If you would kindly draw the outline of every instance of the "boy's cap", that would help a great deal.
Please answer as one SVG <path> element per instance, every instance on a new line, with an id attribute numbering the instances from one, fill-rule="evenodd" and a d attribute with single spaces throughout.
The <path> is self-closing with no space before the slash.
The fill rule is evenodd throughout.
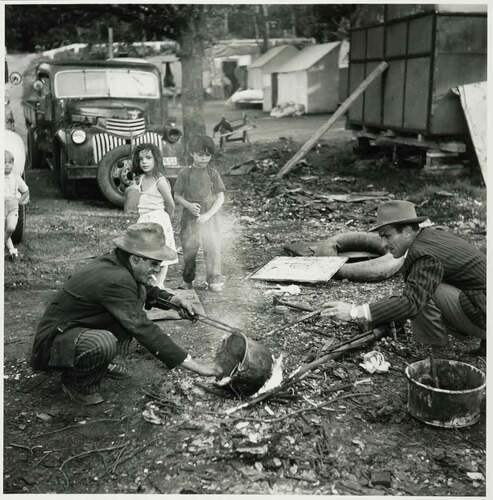
<path id="1" fill-rule="evenodd" d="M 191 153 L 200 153 L 204 152 L 213 155 L 215 150 L 215 146 L 214 142 L 212 138 L 206 135 L 193 135 L 188 143 L 188 151 Z"/>

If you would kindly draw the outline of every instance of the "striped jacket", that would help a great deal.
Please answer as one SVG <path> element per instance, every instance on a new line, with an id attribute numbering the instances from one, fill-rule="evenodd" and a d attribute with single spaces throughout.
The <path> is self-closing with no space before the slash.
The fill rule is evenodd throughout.
<path id="1" fill-rule="evenodd" d="M 433 298 L 437 286 L 442 282 L 454 286 L 460 290 L 459 300 L 464 313 L 480 328 L 486 328 L 486 257 L 474 247 L 462 239 L 448 232 L 431 228 L 424 228 L 418 235 L 409 249 L 402 268 L 405 284 L 402 296 L 394 296 L 369 304 L 372 321 L 374 325 L 411 318 L 418 314 L 428 301 Z"/>

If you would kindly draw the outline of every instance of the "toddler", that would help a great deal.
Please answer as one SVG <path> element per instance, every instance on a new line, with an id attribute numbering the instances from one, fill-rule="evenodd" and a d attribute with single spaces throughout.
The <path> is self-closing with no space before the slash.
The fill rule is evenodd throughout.
<path id="1" fill-rule="evenodd" d="M 5 208 L 4 212 L 5 222 L 5 246 L 12 261 L 18 257 L 18 251 L 14 246 L 11 237 L 15 230 L 18 222 L 19 212 L 19 206 L 28 203 L 29 199 L 29 190 L 27 185 L 19 174 L 14 171 L 14 157 L 10 151 L 5 150 L 5 164 L 4 171 L 5 175 L 4 192 Z"/>

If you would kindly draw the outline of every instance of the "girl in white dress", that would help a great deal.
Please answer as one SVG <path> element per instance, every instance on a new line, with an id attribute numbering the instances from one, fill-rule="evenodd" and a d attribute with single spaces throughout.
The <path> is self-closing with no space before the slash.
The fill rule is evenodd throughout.
<path id="1" fill-rule="evenodd" d="M 132 158 L 133 169 L 136 174 L 141 176 L 138 184 L 140 195 L 138 206 L 138 211 L 139 217 L 137 222 L 154 222 L 160 224 L 163 228 L 166 241 L 166 245 L 176 251 L 176 248 L 171 221 L 175 206 L 169 182 L 164 174 L 162 155 L 158 147 L 153 144 L 146 143 L 136 146 Z M 177 263 L 177 258 L 171 261 L 163 261 L 160 274 L 159 272 L 157 287 L 163 288 L 164 281 L 166 277 L 168 266 Z"/>

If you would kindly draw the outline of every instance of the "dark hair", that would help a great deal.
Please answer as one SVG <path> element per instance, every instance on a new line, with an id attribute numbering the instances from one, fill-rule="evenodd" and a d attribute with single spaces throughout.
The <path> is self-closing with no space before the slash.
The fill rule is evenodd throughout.
<path id="1" fill-rule="evenodd" d="M 143 143 L 137 145 L 134 149 L 132 153 L 132 172 L 137 175 L 142 175 L 143 173 L 140 167 L 140 153 L 143 151 L 149 151 L 152 153 L 154 160 L 154 168 L 153 175 L 157 177 L 165 176 L 165 173 L 163 163 L 162 154 L 159 148 L 155 145 L 151 143 Z"/>
<path id="2" fill-rule="evenodd" d="M 212 156 L 215 151 L 215 146 L 214 142 L 212 138 L 206 135 L 202 134 L 198 134 L 191 137 L 187 145 L 187 149 L 189 154 L 196 153 L 200 153 L 204 152 L 209 154 Z"/>
<path id="3" fill-rule="evenodd" d="M 130 265 L 129 264 L 129 259 L 132 254 L 122 249 L 118 247 L 114 249 L 115 254 L 119 261 L 126 266 Z"/>

